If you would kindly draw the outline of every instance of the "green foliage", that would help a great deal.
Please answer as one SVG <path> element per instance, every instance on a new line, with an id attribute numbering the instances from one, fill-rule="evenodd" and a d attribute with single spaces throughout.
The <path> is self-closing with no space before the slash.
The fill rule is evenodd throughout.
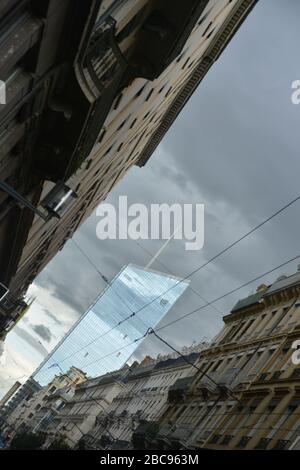
<path id="1" fill-rule="evenodd" d="M 36 434 L 29 432 L 22 432 L 17 434 L 16 434 L 13 438 L 10 444 L 10 449 L 15 450 L 35 450 L 40 449 L 43 444 L 45 441 L 45 435 L 41 433 L 36 433 Z"/>
<path id="2" fill-rule="evenodd" d="M 50 450 L 71 450 L 70 446 L 68 445 L 63 437 L 62 437 L 54 440 L 48 448 Z"/>

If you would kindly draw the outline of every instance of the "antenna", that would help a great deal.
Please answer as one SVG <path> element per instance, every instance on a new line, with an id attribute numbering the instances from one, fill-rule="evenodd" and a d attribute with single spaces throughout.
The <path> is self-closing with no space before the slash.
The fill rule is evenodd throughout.
<path id="1" fill-rule="evenodd" d="M 169 243 L 174 237 L 177 232 L 180 228 L 180 226 L 178 226 L 174 231 L 173 233 L 160 248 L 145 267 L 145 269 L 149 269 L 155 261 L 164 250 Z"/>

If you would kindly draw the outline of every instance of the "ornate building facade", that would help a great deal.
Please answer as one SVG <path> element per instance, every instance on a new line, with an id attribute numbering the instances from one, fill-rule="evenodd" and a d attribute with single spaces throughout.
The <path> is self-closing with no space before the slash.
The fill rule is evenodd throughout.
<path id="1" fill-rule="evenodd" d="M 23 296 L 31 282 L 117 183 L 134 164 L 143 167 L 191 95 L 228 43 L 257 0 L 101 0 L 23 0 L 4 0 L 0 6 L 0 81 L 5 84 L 6 100 L 0 106 L 0 282 L 10 291 L 0 302 L 0 334 L 3 338 L 27 307 Z"/>
<path id="2" fill-rule="evenodd" d="M 257 292 L 238 302 L 229 314 L 224 317 L 224 328 L 209 347 L 203 351 L 196 365 L 198 369 L 189 384 L 179 380 L 169 393 L 169 407 L 160 421 L 156 438 L 146 445 L 165 448 L 252 449 L 286 449 L 297 446 L 300 438 L 300 368 L 292 359 L 296 340 L 300 339 L 300 271 L 288 277 L 282 276 L 270 286 L 262 285 L 258 287 Z"/>

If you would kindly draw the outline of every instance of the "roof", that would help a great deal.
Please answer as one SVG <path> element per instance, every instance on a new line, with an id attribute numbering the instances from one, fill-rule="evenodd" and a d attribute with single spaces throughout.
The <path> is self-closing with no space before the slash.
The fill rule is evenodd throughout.
<path id="1" fill-rule="evenodd" d="M 271 284 L 267 290 L 263 290 L 258 292 L 238 301 L 230 312 L 233 313 L 237 311 L 256 304 L 260 302 L 261 299 L 285 289 L 295 286 L 300 284 L 300 272 L 296 272 L 295 274 L 288 276 L 282 276 L 278 278 L 278 280 Z"/>
<path id="2" fill-rule="evenodd" d="M 238 310 L 248 307 L 257 303 L 259 303 L 259 302 L 264 295 L 265 293 L 265 291 L 260 291 L 258 292 L 238 301 L 235 305 L 231 311 L 231 313 L 232 313 Z"/>
<path id="3" fill-rule="evenodd" d="M 185 356 L 180 356 L 177 358 L 173 359 L 168 359 L 164 361 L 161 361 L 155 365 L 154 370 L 159 369 L 167 367 L 169 367 L 177 365 L 185 364 L 188 362 L 194 363 L 198 358 L 200 354 L 201 353 L 195 353 L 195 352 Z"/>
<path id="4" fill-rule="evenodd" d="M 274 282 L 265 293 L 265 296 L 267 296 L 286 288 L 291 287 L 295 285 L 300 284 L 300 272 L 296 272 L 296 273 L 292 275 L 287 277 L 281 278 L 277 281 Z"/>
<path id="5" fill-rule="evenodd" d="M 155 365 L 154 363 L 153 363 L 142 366 L 138 365 L 131 371 L 129 377 L 128 375 L 129 380 L 131 377 L 136 377 L 136 376 L 144 374 L 150 372 L 154 369 Z"/>

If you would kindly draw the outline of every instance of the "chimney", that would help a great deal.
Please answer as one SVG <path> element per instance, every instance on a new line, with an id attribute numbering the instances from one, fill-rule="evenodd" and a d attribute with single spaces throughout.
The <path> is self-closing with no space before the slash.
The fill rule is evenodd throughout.
<path id="1" fill-rule="evenodd" d="M 258 286 L 256 290 L 256 292 L 266 291 L 268 288 L 269 287 L 265 284 L 262 284 Z"/>

